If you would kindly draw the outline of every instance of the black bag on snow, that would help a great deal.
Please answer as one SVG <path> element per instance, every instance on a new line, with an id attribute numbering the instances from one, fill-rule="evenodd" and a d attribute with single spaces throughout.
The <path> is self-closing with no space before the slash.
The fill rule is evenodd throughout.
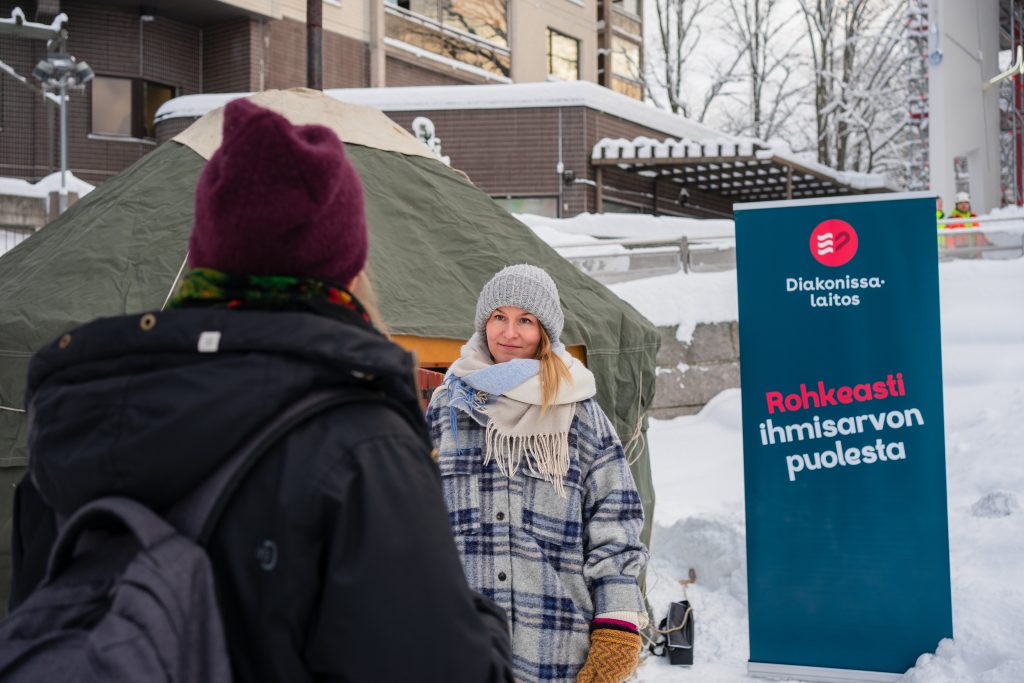
<path id="1" fill-rule="evenodd" d="M 46 576 L 37 589 L 0 624 L 0 683 L 93 681 L 116 682 L 230 683 L 232 676 L 209 558 L 203 548 L 233 492 L 263 453 L 291 428 L 329 407 L 361 400 L 382 400 L 381 396 L 365 392 L 323 391 L 300 400 L 260 430 L 187 497 L 162 516 L 133 499 L 116 496 L 102 497 L 82 507 L 62 526 L 50 555 Z"/>
<path id="2" fill-rule="evenodd" d="M 668 656 L 670 664 L 688 666 L 693 664 L 693 648 L 695 631 L 692 605 L 687 600 L 670 603 L 668 614 L 660 623 L 656 631 L 660 636 L 655 644 L 650 646 L 650 651 L 657 656 Z"/>

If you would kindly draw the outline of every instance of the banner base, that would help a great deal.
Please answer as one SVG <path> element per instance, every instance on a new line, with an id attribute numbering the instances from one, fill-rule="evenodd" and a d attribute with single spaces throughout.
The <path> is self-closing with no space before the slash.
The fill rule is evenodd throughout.
<path id="1" fill-rule="evenodd" d="M 887 683 L 899 680 L 903 674 L 807 666 L 748 662 L 748 674 L 757 677 L 776 679 L 791 679 L 819 683 Z"/>

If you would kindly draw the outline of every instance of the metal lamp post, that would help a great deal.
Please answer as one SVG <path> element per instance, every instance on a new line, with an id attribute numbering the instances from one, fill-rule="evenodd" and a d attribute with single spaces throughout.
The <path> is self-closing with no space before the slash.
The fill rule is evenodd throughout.
<path id="1" fill-rule="evenodd" d="M 61 215 L 67 208 L 68 198 L 66 176 L 68 164 L 67 155 L 68 140 L 67 125 L 67 97 L 69 88 L 81 88 L 94 77 L 94 72 L 85 61 L 76 61 L 73 56 L 63 53 L 50 53 L 45 60 L 41 60 L 32 71 L 33 76 L 40 81 L 42 88 L 47 91 L 56 91 L 59 95 L 60 137 L 60 162 L 61 168 L 59 198 L 59 211 Z"/>

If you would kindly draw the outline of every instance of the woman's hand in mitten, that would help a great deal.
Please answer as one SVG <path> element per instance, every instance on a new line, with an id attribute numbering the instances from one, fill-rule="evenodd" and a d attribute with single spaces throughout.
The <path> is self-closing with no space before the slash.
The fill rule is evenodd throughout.
<path id="1" fill-rule="evenodd" d="M 634 671 L 638 663 L 641 640 L 640 635 L 636 632 L 611 628 L 596 628 L 591 633 L 591 645 L 586 662 L 577 677 L 577 683 L 623 683 Z"/>

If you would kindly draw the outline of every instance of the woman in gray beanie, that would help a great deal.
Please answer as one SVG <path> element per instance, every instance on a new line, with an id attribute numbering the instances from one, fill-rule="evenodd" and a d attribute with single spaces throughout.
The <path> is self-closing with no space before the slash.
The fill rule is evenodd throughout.
<path id="1" fill-rule="evenodd" d="M 649 557 L 639 538 L 643 522 L 642 507 L 619 438 L 595 399 L 594 375 L 566 352 L 559 339 L 565 322 L 556 286 L 548 274 L 535 266 L 522 264 L 505 267 L 484 286 L 477 301 L 474 334 L 432 398 L 427 415 L 439 461 L 450 522 L 470 586 L 500 604 L 511 617 L 514 663 L 517 682 L 622 683 L 635 670 L 641 643 L 638 631 L 646 619 L 638 579 Z"/>

